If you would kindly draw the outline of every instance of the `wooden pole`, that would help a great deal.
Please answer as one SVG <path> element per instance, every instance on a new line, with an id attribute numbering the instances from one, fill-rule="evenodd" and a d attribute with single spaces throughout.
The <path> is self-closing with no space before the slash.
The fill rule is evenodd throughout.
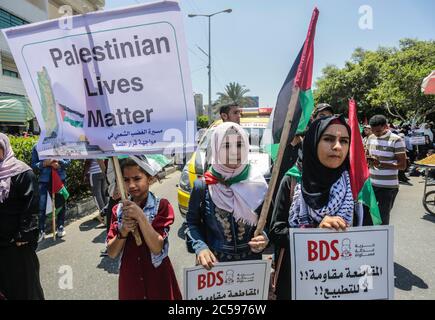
<path id="1" fill-rule="evenodd" d="M 288 110 L 281 135 L 278 153 L 277 158 L 274 164 L 271 179 L 269 183 L 268 189 L 259 218 L 255 232 L 255 236 L 261 235 L 264 229 L 265 225 L 267 221 L 269 211 L 272 201 L 273 194 L 276 186 L 281 165 L 285 149 L 287 145 L 289 138 L 289 133 L 291 128 L 293 116 L 296 109 L 296 105 L 298 101 L 300 88 L 293 86 L 292 90 L 291 99 L 288 106 Z"/>
<path id="2" fill-rule="evenodd" d="M 52 180 L 52 184 L 51 188 L 52 193 L 51 198 L 52 196 L 52 221 L 53 239 L 55 242 L 56 238 L 56 212 L 55 197 L 55 193 L 53 190 L 53 178 Z M 50 170 L 54 170 L 53 168 Z"/>
<path id="3" fill-rule="evenodd" d="M 114 155 L 111 159 L 115 172 L 116 181 L 118 189 L 121 195 L 121 200 L 126 200 L 127 198 L 127 193 L 125 187 L 121 170 L 118 158 Z M 136 243 L 138 247 L 142 244 L 142 240 L 140 236 L 139 232 L 137 228 L 135 228 L 132 232 Z"/>

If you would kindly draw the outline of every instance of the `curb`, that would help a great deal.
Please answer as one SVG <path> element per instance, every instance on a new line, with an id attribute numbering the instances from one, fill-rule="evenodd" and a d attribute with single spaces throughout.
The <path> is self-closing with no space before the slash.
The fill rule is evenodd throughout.
<path id="1" fill-rule="evenodd" d="M 64 226 L 66 226 L 73 222 L 82 218 L 86 216 L 89 216 L 93 214 L 98 210 L 93 197 L 88 197 L 72 203 L 67 201 L 66 207 L 65 218 Z M 52 221 L 47 216 L 46 223 L 46 230 L 52 230 Z"/>
<path id="2" fill-rule="evenodd" d="M 73 203 L 68 203 L 67 206 L 65 218 L 65 221 L 77 220 L 83 217 L 91 214 L 98 210 L 93 197 L 90 197 L 83 199 Z"/>
<path id="3" fill-rule="evenodd" d="M 169 175 L 177 171 L 177 167 L 173 165 L 172 165 L 165 167 L 163 170 L 158 173 L 158 177 L 159 179 L 163 179 L 165 178 Z"/>
<path id="4" fill-rule="evenodd" d="M 166 176 L 177 171 L 177 167 L 173 166 L 168 166 L 170 167 L 164 168 L 164 169 Z"/>

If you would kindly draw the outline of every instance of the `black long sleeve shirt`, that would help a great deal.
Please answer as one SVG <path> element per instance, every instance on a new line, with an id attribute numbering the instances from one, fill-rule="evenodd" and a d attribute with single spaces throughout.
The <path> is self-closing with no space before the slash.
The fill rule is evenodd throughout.
<path id="1" fill-rule="evenodd" d="M 28 170 L 15 176 L 11 177 L 11 184 L 8 198 L 2 203 L 0 203 L 0 247 L 15 245 L 15 242 L 29 242 L 30 245 L 36 246 L 38 234 L 39 195 L 37 180 L 32 170 Z"/>

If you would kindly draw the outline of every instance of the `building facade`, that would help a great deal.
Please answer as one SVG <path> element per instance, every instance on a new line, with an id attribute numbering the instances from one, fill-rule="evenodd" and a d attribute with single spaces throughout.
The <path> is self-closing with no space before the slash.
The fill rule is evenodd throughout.
<path id="1" fill-rule="evenodd" d="M 203 116 L 204 114 L 203 96 L 202 94 L 194 94 L 194 102 L 197 116 Z"/>
<path id="2" fill-rule="evenodd" d="M 26 96 L 26 92 L 21 78 L 6 40 L 0 31 L 0 132 L 6 132 L 17 133 L 29 130 L 38 131 L 37 124 L 34 120 L 34 115 L 29 102 Z M 70 13 L 74 15 L 103 9 L 106 0 L 66 0 L 62 1 L 58 0 L 0 0 L 0 29 L 8 28 L 51 19 L 55 19 Z"/>

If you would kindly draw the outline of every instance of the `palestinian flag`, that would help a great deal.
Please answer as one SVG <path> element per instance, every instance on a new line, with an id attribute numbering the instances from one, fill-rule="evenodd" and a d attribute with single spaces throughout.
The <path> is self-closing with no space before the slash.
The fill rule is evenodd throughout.
<path id="1" fill-rule="evenodd" d="M 371 182 L 361 135 L 359 131 L 359 126 L 357 116 L 357 107 L 355 102 L 353 99 L 349 101 L 349 123 L 351 130 L 350 161 L 350 176 L 352 192 L 354 200 L 361 204 L 355 208 L 357 208 L 357 213 L 359 217 L 359 221 L 358 225 L 362 225 L 363 215 L 363 211 L 362 204 L 368 207 L 372 219 L 373 225 L 378 225 L 382 223 L 376 197 Z"/>
<path id="2" fill-rule="evenodd" d="M 57 172 L 57 170 L 53 169 L 52 170 L 52 193 L 55 194 L 60 194 L 66 202 L 67 198 L 68 200 L 69 194 L 67 190 Z"/>
<path id="3" fill-rule="evenodd" d="M 63 183 L 55 169 L 52 169 L 52 190 L 47 192 L 46 215 L 50 218 L 53 211 L 52 196 L 53 192 L 55 194 L 55 198 L 56 214 L 61 210 L 64 204 L 69 197 L 69 193 Z"/>
<path id="4" fill-rule="evenodd" d="M 289 105 L 294 92 L 293 87 L 299 88 L 298 99 L 295 109 L 292 117 L 288 143 L 290 144 L 296 132 L 301 132 L 305 130 L 310 119 L 314 106 L 314 101 L 311 89 L 314 52 L 314 45 L 315 31 L 319 12 L 316 7 L 313 12 L 306 39 L 293 65 L 290 70 L 278 95 L 277 102 L 271 116 L 271 120 L 268 125 L 272 135 L 272 145 L 267 149 L 275 162 L 278 151 L 280 139 L 287 113 L 289 112 Z"/>
<path id="5" fill-rule="evenodd" d="M 269 153 L 273 161 L 276 162 L 280 142 L 285 120 L 288 112 L 292 115 L 291 120 L 291 127 L 289 132 L 289 136 L 277 177 L 277 182 L 273 191 L 272 200 L 276 197 L 280 182 L 284 176 L 289 170 L 293 149 L 289 146 L 297 132 L 303 132 L 307 126 L 314 108 L 314 101 L 311 89 L 314 57 L 314 42 L 316 26 L 319 14 L 319 10 L 316 7 L 313 11 L 305 42 L 290 70 L 278 95 L 277 102 L 269 121 L 267 133 L 271 133 L 271 136 L 266 136 L 263 142 L 265 151 Z M 297 101 L 294 108 L 290 110 L 290 102 L 295 94 Z"/>
<path id="6" fill-rule="evenodd" d="M 81 113 L 61 104 L 58 104 L 59 106 L 61 118 L 62 121 L 65 122 L 69 123 L 70 125 L 74 127 L 81 128 L 83 127 L 84 119 L 84 114 Z"/>

